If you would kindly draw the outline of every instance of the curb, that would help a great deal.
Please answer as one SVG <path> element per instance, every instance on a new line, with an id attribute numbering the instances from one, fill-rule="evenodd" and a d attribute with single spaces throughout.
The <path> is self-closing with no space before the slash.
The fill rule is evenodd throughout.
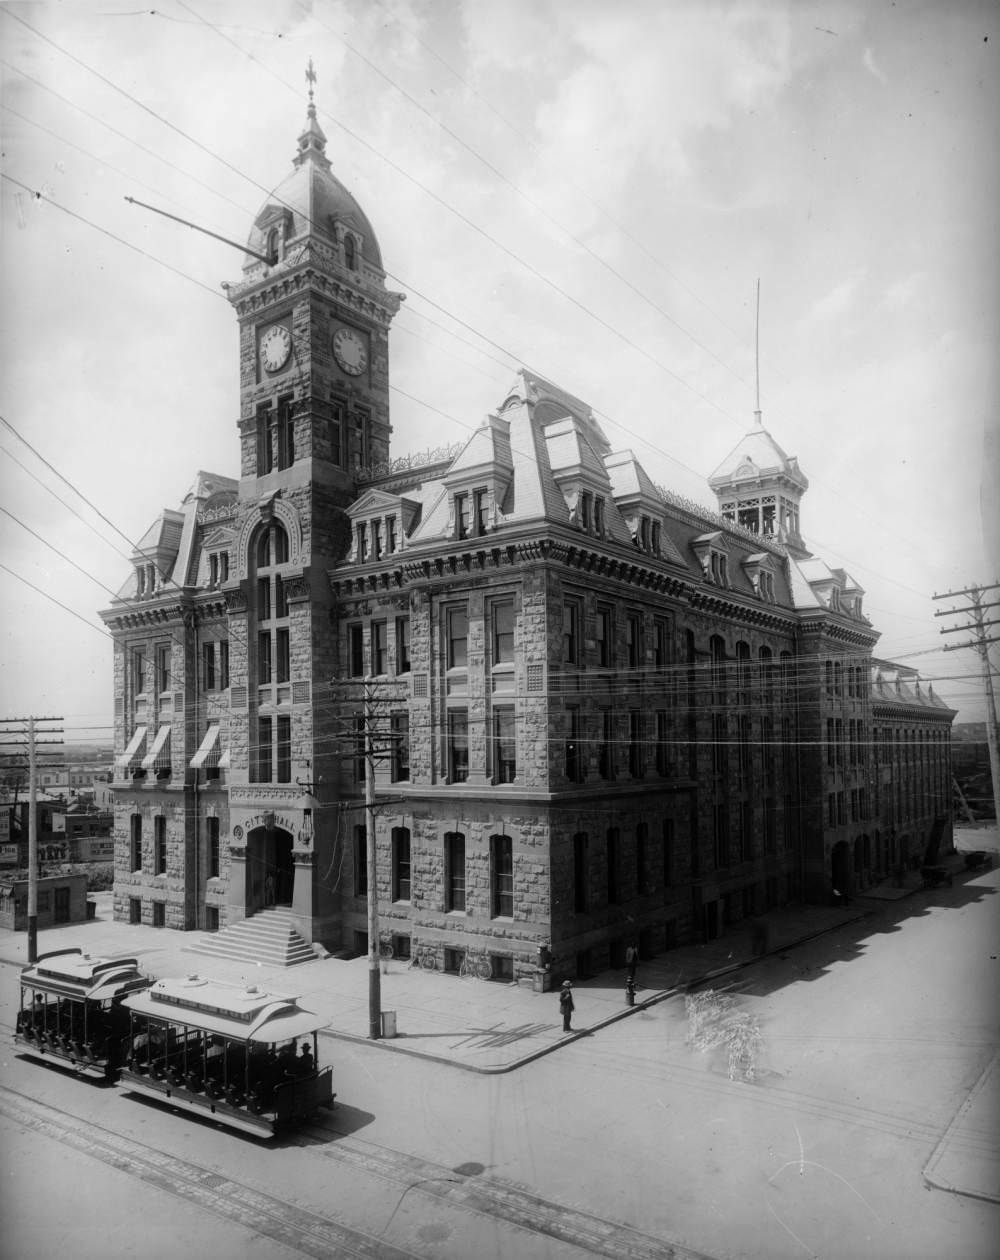
<path id="1" fill-rule="evenodd" d="M 984 1089 L 991 1074 L 1000 1064 L 1000 1053 L 996 1053 L 991 1059 L 961 1105 L 936 1146 L 922 1173 L 923 1179 L 928 1188 L 934 1188 L 946 1192 L 986 1202 L 1000 1203 L 1000 1195 L 964 1189 L 956 1185 L 935 1179 L 934 1175 L 935 1167 L 945 1156 L 948 1146 L 965 1117 L 972 1107 L 978 1094 Z"/>
<path id="2" fill-rule="evenodd" d="M 653 992 L 650 996 L 605 1018 L 507 1064 L 478 1066 L 440 1055 L 420 1051 L 398 1044 L 400 1037 L 372 1039 L 328 1028 L 321 1030 L 320 1035 L 328 1038 L 371 1047 L 379 1047 L 386 1051 L 433 1062 L 479 1075 L 497 1075 L 512 1072 L 554 1052 L 679 994 L 689 992 L 708 981 L 754 965 L 773 955 L 780 954 L 870 915 L 874 911 L 858 910 L 851 919 L 814 931 L 776 948 L 701 975 L 672 988 Z"/>

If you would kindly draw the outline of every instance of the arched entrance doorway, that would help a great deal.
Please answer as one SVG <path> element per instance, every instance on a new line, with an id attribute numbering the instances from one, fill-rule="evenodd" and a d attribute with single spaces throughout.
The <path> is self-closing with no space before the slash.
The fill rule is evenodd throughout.
<path id="1" fill-rule="evenodd" d="M 270 905 L 292 905 L 294 872 L 292 849 L 293 836 L 283 829 L 259 827 L 248 834 L 246 852 L 246 914 L 250 915 Z"/>
<path id="2" fill-rule="evenodd" d="M 849 896 L 852 888 L 852 875 L 851 868 L 852 862 L 850 846 L 847 841 L 839 841 L 833 848 L 831 858 L 831 868 L 832 888 L 835 894 L 839 893 L 841 897 Z"/>

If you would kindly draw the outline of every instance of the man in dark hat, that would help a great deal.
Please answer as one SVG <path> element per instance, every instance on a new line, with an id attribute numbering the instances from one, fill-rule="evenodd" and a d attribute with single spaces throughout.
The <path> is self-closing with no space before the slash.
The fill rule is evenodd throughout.
<path id="1" fill-rule="evenodd" d="M 575 1007 L 572 992 L 572 986 L 570 980 L 565 980 L 562 985 L 560 993 L 559 1002 L 563 1020 L 563 1031 L 566 1032 L 572 1031 L 571 1026 L 571 1018 Z"/>

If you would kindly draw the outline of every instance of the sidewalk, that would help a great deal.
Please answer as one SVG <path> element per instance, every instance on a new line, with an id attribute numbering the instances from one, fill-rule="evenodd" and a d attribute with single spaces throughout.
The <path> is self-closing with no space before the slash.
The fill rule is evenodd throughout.
<path id="1" fill-rule="evenodd" d="M 577 1007 L 572 1034 L 563 1034 L 557 992 L 535 993 L 529 985 L 502 984 L 411 968 L 405 960 L 387 960 L 381 964 L 381 1009 L 395 1014 L 397 1036 L 369 1042 L 368 960 L 327 958 L 285 969 L 197 955 L 187 949 L 198 935 L 113 922 L 109 894 L 97 894 L 97 917 L 92 921 L 42 931 L 38 939 L 39 954 L 75 946 L 93 955 L 137 957 L 142 970 L 158 978 L 198 973 L 233 984 L 256 984 L 270 991 L 292 995 L 329 1021 L 322 1034 L 488 1074 L 508 1072 L 654 1004 L 682 994 L 696 983 L 707 983 L 754 963 L 749 925 L 737 925 L 713 942 L 676 948 L 640 964 L 635 1006 L 626 1005 L 624 969 L 608 970 L 589 980 L 573 981 Z M 769 952 L 777 953 L 868 914 L 857 902 L 847 909 L 796 905 L 761 916 L 769 923 Z M 25 933 L 0 935 L 0 962 L 23 966 L 28 958 Z"/>

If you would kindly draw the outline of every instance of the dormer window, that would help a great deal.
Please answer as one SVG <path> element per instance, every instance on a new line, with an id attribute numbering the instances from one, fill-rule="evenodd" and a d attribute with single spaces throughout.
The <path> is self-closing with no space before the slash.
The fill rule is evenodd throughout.
<path id="1" fill-rule="evenodd" d="M 661 535 L 662 527 L 659 521 L 653 520 L 651 523 L 651 535 L 650 544 L 651 550 L 654 555 L 659 555 L 661 552 Z"/>
<path id="2" fill-rule="evenodd" d="M 278 228 L 274 227 L 269 230 L 266 240 L 266 248 L 265 252 L 268 259 L 269 265 L 275 265 L 279 259 L 279 253 L 280 237 Z"/>
<path id="3" fill-rule="evenodd" d="M 720 551 L 714 549 L 710 551 L 709 570 L 710 581 L 721 586 L 728 586 L 728 561 L 726 555 Z"/>
<path id="4" fill-rule="evenodd" d="M 454 508 L 455 538 L 464 539 L 474 536 L 483 536 L 488 532 L 490 520 L 490 496 L 487 488 L 483 487 L 470 492 L 461 491 L 454 493 Z"/>
<path id="5" fill-rule="evenodd" d="M 136 592 L 138 596 L 142 596 L 145 592 L 145 566 L 138 566 L 136 570 Z"/>
<path id="6" fill-rule="evenodd" d="M 581 527 L 585 532 L 589 533 L 591 529 L 592 513 L 592 496 L 590 492 L 585 491 L 580 494 L 579 509 L 579 520 Z"/>
<path id="7" fill-rule="evenodd" d="M 761 570 L 759 575 L 758 592 L 761 598 L 773 603 L 775 598 L 774 585 L 774 578 L 772 573 L 766 570 Z"/>
<path id="8" fill-rule="evenodd" d="M 344 245 L 344 255 L 346 267 L 350 270 L 356 270 L 356 245 L 353 237 L 349 235 L 345 238 Z"/>
<path id="9" fill-rule="evenodd" d="M 650 546 L 650 517 L 642 515 L 639 522 L 638 541 L 640 546 L 644 551 L 648 551 Z"/>
<path id="10" fill-rule="evenodd" d="M 363 563 L 367 561 L 368 557 L 368 548 L 367 523 L 359 523 L 356 527 L 356 558 L 359 563 Z"/>
<path id="11" fill-rule="evenodd" d="M 603 497 L 599 496 L 595 496 L 594 501 L 594 533 L 599 537 L 603 537 L 605 529 L 605 501 Z"/>
<path id="12" fill-rule="evenodd" d="M 840 611 L 840 601 L 838 588 L 834 586 L 830 588 L 829 606 L 832 611 Z"/>
<path id="13" fill-rule="evenodd" d="M 395 516 L 391 516 L 386 519 L 386 549 L 389 554 L 395 553 L 397 546 L 397 524 Z"/>
<path id="14" fill-rule="evenodd" d="M 381 522 L 377 520 L 371 522 L 371 530 L 373 559 L 378 560 L 382 558 L 382 535 Z"/>

